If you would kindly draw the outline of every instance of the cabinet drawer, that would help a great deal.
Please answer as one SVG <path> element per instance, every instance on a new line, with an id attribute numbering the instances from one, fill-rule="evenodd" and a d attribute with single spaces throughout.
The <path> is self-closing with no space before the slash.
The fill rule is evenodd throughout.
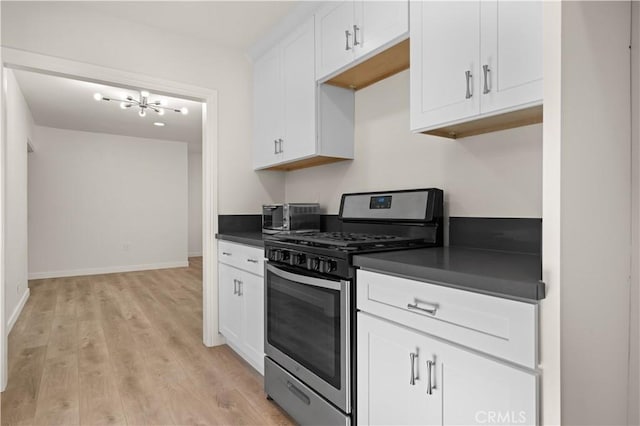
<path id="1" fill-rule="evenodd" d="M 224 241 L 218 241 L 218 258 L 219 262 L 224 263 L 257 275 L 264 276 L 264 250 L 262 249 Z"/>
<path id="2" fill-rule="evenodd" d="M 530 368 L 537 368 L 537 305 L 504 299 L 383 274 L 360 270 L 357 274 L 357 305 L 358 309 L 390 320 L 412 328 Z"/>

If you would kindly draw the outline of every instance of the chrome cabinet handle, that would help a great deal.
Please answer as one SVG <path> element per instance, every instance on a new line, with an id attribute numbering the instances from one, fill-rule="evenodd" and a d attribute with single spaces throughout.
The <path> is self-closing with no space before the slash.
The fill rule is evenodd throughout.
<path id="1" fill-rule="evenodd" d="M 278 153 L 283 153 L 283 139 L 279 138 L 281 139 L 278 139 L 279 150 Z"/>
<path id="2" fill-rule="evenodd" d="M 429 309 L 420 307 L 418 306 L 417 302 L 413 304 L 407 304 L 407 308 L 411 310 L 418 310 L 435 316 L 438 308 L 438 305 L 434 305 L 433 309 Z"/>
<path id="3" fill-rule="evenodd" d="M 253 263 L 257 264 L 258 262 L 258 260 L 254 259 L 247 259 L 247 262 Z"/>
<path id="4" fill-rule="evenodd" d="M 274 154 L 278 154 L 278 140 L 276 139 L 274 139 Z"/>
<path id="5" fill-rule="evenodd" d="M 227 252 L 223 252 L 221 253 L 225 256 L 232 256 L 232 253 Z"/>
<path id="6" fill-rule="evenodd" d="M 483 94 L 488 94 L 490 91 L 489 83 L 490 73 L 491 69 L 490 71 L 489 65 L 485 64 L 484 66 L 483 64 L 484 83 Z"/>
<path id="7" fill-rule="evenodd" d="M 434 362 L 430 360 L 426 360 L 427 368 L 427 376 L 428 374 L 427 383 L 427 394 L 431 395 L 432 394 L 435 387 L 433 384 L 432 379 L 432 372 L 434 369 Z"/>
<path id="8" fill-rule="evenodd" d="M 238 293 L 238 288 L 237 283 L 238 285 L 238 280 L 236 279 L 233 280 L 234 284 L 234 293 L 232 294 L 237 295 Z"/>
<path id="9" fill-rule="evenodd" d="M 349 38 L 352 34 L 348 31 L 350 30 L 345 30 L 345 35 L 346 43 L 345 50 L 347 51 L 351 49 L 350 45 L 349 44 Z"/>
<path id="10" fill-rule="evenodd" d="M 466 72 L 465 70 L 466 86 L 466 94 L 465 98 L 469 100 L 472 96 L 471 80 L 472 76 L 472 75 L 471 71 L 467 70 Z"/>
<path id="11" fill-rule="evenodd" d="M 411 374 L 410 381 L 410 385 L 415 385 L 416 376 L 415 375 L 415 359 L 419 356 L 415 353 L 410 353 Z"/>
<path id="12" fill-rule="evenodd" d="M 360 45 L 361 44 L 358 40 L 357 36 L 358 32 L 360 29 L 357 25 L 353 25 L 353 29 L 354 41 L 353 45 L 356 46 Z"/>
<path id="13" fill-rule="evenodd" d="M 238 291 L 237 295 L 240 296 L 244 295 L 243 294 L 243 282 L 239 280 L 238 281 Z"/>

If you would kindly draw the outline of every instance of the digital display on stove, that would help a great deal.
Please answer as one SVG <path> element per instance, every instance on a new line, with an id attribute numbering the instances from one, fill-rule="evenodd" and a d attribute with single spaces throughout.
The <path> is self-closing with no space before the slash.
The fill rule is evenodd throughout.
<path id="1" fill-rule="evenodd" d="M 392 196 L 388 195 L 386 196 L 374 196 L 370 198 L 370 204 L 369 208 L 372 209 L 390 209 L 391 207 L 392 200 Z"/>

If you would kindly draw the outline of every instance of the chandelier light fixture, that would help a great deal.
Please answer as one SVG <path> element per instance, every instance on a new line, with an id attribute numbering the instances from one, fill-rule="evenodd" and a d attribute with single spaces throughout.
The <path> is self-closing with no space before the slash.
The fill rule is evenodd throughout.
<path id="1" fill-rule="evenodd" d="M 100 93 L 95 93 L 93 98 L 97 101 L 113 101 L 120 102 L 120 109 L 138 108 L 138 115 L 141 117 L 145 117 L 148 109 L 156 113 L 161 116 L 165 114 L 165 111 L 171 111 L 185 115 L 189 113 L 187 107 L 177 108 L 168 107 L 166 102 L 164 99 L 155 101 L 149 101 L 150 93 L 147 91 L 140 91 L 140 95 L 139 100 L 134 98 L 131 96 L 126 96 L 126 99 L 118 99 L 105 96 Z"/>

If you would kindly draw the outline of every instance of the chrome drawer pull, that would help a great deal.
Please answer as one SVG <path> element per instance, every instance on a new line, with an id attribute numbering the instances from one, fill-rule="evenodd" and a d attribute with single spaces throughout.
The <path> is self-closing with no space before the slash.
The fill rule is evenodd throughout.
<path id="1" fill-rule="evenodd" d="M 236 279 L 233 280 L 234 284 L 234 293 L 232 294 L 237 295 L 238 293 L 238 280 Z"/>
<path id="2" fill-rule="evenodd" d="M 248 258 L 247 261 L 248 262 L 257 264 L 258 262 L 258 260 L 254 259 L 252 259 Z"/>
<path id="3" fill-rule="evenodd" d="M 413 304 L 407 304 L 407 308 L 411 310 L 418 310 L 429 314 L 435 316 L 438 308 L 437 304 L 436 306 L 435 304 L 433 309 L 431 309 L 423 308 L 419 307 L 417 303 Z"/>
<path id="4" fill-rule="evenodd" d="M 223 252 L 221 253 L 225 256 L 232 256 L 232 253 L 227 252 Z"/>
<path id="5" fill-rule="evenodd" d="M 415 358 L 419 357 L 418 356 L 416 353 L 410 353 L 411 374 L 410 381 L 410 385 L 415 385 L 416 376 L 415 375 Z"/>
<path id="6" fill-rule="evenodd" d="M 291 382 L 287 381 L 287 387 L 290 392 L 299 399 L 306 405 L 310 405 L 310 398 L 294 385 Z"/>
<path id="7" fill-rule="evenodd" d="M 238 291 L 237 295 L 240 296 L 244 295 L 243 294 L 243 282 L 239 280 L 238 281 Z"/>

